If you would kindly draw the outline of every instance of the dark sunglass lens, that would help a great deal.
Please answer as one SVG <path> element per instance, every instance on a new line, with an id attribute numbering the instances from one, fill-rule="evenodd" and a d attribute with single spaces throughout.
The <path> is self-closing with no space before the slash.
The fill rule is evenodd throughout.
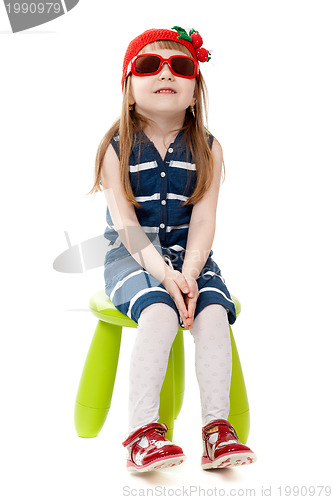
<path id="1" fill-rule="evenodd" d="M 151 55 L 145 55 L 138 57 L 135 61 L 135 69 L 137 73 L 143 74 L 147 74 L 156 72 L 159 68 L 160 60 L 157 56 Z"/>
<path id="2" fill-rule="evenodd" d="M 173 71 L 180 75 L 187 76 L 193 76 L 194 74 L 195 69 L 195 65 L 193 60 L 182 57 L 175 57 L 171 59 L 171 64 Z"/>

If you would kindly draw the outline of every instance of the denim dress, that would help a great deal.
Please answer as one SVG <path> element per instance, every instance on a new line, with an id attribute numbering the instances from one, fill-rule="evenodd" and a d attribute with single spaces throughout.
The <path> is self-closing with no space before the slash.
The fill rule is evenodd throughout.
<path id="1" fill-rule="evenodd" d="M 129 163 L 130 180 L 135 198 L 143 208 L 134 207 L 139 222 L 150 242 L 171 267 L 181 272 L 184 260 L 189 227 L 193 205 L 182 206 L 182 202 L 186 201 L 194 191 L 196 179 L 196 166 L 192 161 L 191 153 L 186 144 L 184 133 L 180 131 L 174 141 L 169 147 L 163 160 L 154 145 L 142 131 L 133 138 L 133 147 Z M 177 313 L 180 325 L 182 325 L 177 306 L 163 285 L 140 265 L 136 261 L 123 244 L 114 226 L 107 206 L 106 216 L 107 224 L 104 235 L 109 242 L 104 264 L 105 291 L 116 308 L 137 323 L 141 312 L 149 304 L 160 302 L 170 305 Z M 205 306 L 214 303 L 220 304 L 227 310 L 229 323 L 233 324 L 236 319 L 235 307 L 218 266 L 212 258 L 213 252 L 211 249 L 208 258 L 197 279 L 199 295 L 197 301 L 194 319 Z M 110 141 L 119 158 L 119 137 L 117 133 Z M 212 147 L 213 136 L 209 135 L 209 142 Z M 127 229 L 135 231 L 136 227 Z"/>

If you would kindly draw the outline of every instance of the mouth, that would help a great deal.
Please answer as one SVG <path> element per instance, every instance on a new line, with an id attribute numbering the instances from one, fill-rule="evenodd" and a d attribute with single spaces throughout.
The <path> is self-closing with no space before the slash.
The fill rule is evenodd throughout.
<path id="1" fill-rule="evenodd" d="M 162 88 L 154 92 L 156 94 L 176 94 L 176 91 L 172 90 L 174 89 L 168 88 Z"/>

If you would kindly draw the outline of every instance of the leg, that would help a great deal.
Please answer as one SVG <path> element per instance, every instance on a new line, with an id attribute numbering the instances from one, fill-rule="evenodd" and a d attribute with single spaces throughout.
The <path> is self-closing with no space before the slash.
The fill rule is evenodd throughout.
<path id="1" fill-rule="evenodd" d="M 256 456 L 251 449 L 241 443 L 233 427 L 228 420 L 230 408 L 230 395 L 232 364 L 232 349 L 227 311 L 220 304 L 210 304 L 199 313 L 194 323 L 191 331 L 196 344 L 196 370 L 201 394 L 203 429 L 203 445 L 202 468 L 207 469 L 239 466 L 256 462 Z"/>
<path id="2" fill-rule="evenodd" d="M 212 421 L 220 419 L 227 419 L 229 414 L 230 404 L 229 396 L 230 388 L 232 365 L 232 356 L 229 325 L 226 308 L 219 304 L 210 304 L 203 309 L 197 316 L 194 322 L 193 327 L 190 331 L 194 338 L 195 346 L 195 355 L 196 373 L 199 385 L 201 399 L 203 427 Z"/>
<path id="3" fill-rule="evenodd" d="M 130 374 L 129 409 L 129 435 L 146 424 L 159 421 L 159 414 L 160 394 L 167 368 L 171 346 L 178 331 L 178 317 L 175 311 L 171 307 L 164 303 L 153 303 L 145 308 L 142 312 L 139 318 L 136 338 L 131 357 Z"/>
<path id="4" fill-rule="evenodd" d="M 166 435 L 166 437 L 172 441 L 174 425 L 174 421 L 178 416 L 181 409 L 184 397 L 185 385 L 185 369 L 184 350 L 183 331 L 179 329 L 175 338 L 170 352 L 167 370 L 160 394 L 159 421 L 166 424 L 168 428 Z"/>
<path id="5" fill-rule="evenodd" d="M 173 351 L 171 347 L 178 330 L 178 316 L 174 309 L 165 303 L 154 303 L 144 309 L 139 317 L 136 340 L 132 351 L 130 374 L 129 421 L 129 437 L 122 443 L 127 449 L 128 458 L 126 467 L 130 471 L 145 472 L 181 464 L 186 459 L 182 449 L 170 441 L 165 435 L 170 420 L 173 426 L 174 410 L 174 385 L 173 362 Z M 161 420 L 166 418 L 167 424 L 158 422 L 159 414 L 160 398 L 162 402 L 160 411 Z M 163 390 L 161 395 L 162 383 Z M 171 405 L 166 403 L 170 401 Z"/>

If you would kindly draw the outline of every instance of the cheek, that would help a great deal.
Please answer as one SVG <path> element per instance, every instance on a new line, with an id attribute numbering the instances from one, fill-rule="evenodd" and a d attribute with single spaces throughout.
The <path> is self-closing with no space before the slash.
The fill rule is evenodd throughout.
<path id="1" fill-rule="evenodd" d="M 188 80 L 184 85 L 184 95 L 186 95 L 187 100 L 191 102 L 193 101 L 195 94 L 195 81 L 193 80 Z"/>
<path id="2" fill-rule="evenodd" d="M 140 77 L 133 75 L 132 76 L 132 83 L 131 88 L 132 94 L 134 98 L 138 97 L 148 91 L 151 85 L 149 79 L 150 81 L 150 76 L 144 77 Z"/>
<path id="3" fill-rule="evenodd" d="M 195 79 L 183 79 L 183 82 L 182 80 L 184 90 L 190 95 L 193 96 L 195 91 Z"/>

